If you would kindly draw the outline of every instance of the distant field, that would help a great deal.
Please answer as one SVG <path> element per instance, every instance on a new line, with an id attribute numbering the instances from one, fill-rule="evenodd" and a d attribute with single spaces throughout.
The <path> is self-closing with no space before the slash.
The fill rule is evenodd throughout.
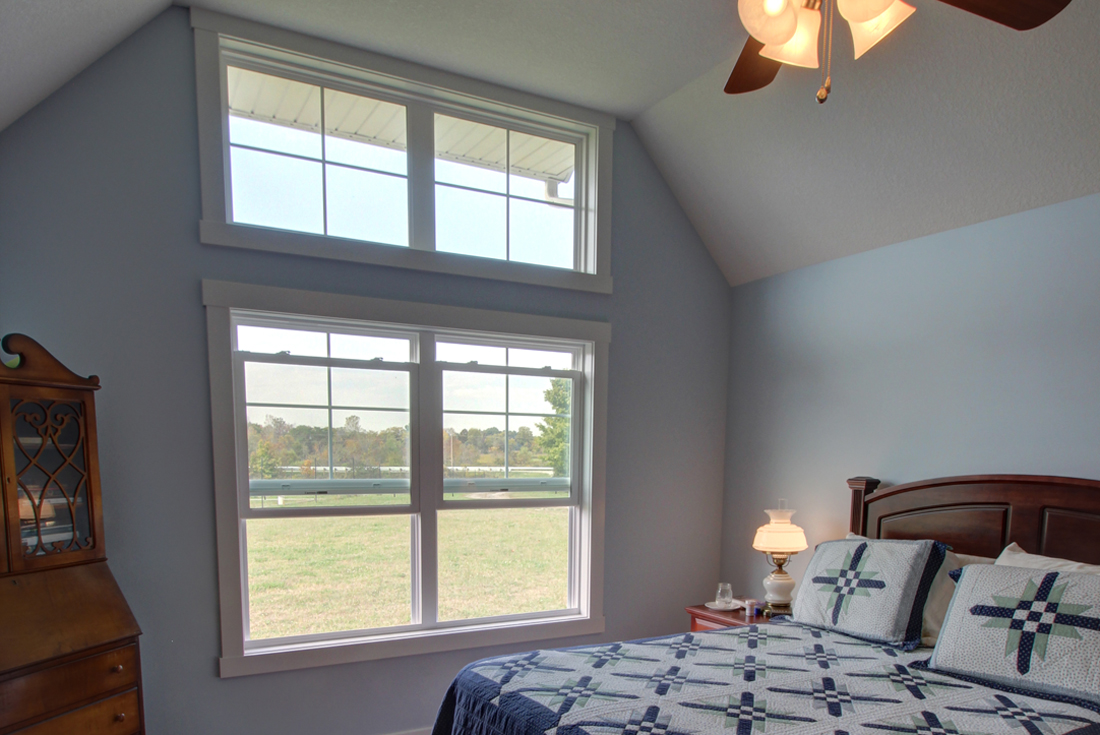
<path id="1" fill-rule="evenodd" d="M 253 639 L 409 624 L 411 601 L 410 552 L 410 521 L 408 516 L 378 516 L 249 520 L 247 524 L 250 634 Z M 452 510 L 439 513 L 439 619 L 453 620 L 510 613 L 560 609 L 567 605 L 569 508 L 528 508 L 520 509 Z"/>

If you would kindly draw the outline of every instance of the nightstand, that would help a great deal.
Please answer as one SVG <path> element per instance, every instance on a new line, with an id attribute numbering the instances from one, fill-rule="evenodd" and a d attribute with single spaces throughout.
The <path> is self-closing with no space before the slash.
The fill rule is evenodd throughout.
<path id="1" fill-rule="evenodd" d="M 686 612 L 691 616 L 691 624 L 690 631 L 695 632 L 719 629 L 729 627 L 767 623 L 767 619 L 762 613 L 756 616 L 748 617 L 745 609 L 740 609 L 728 611 L 713 610 L 701 605 L 685 607 Z"/>

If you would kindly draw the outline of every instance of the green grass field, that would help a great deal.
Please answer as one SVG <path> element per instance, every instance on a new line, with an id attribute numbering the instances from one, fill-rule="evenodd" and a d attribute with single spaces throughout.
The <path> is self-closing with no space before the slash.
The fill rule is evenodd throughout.
<path id="1" fill-rule="evenodd" d="M 409 516 L 255 519 L 247 521 L 250 638 L 259 639 L 409 624 L 411 603 L 411 537 Z M 448 510 L 439 513 L 439 618 L 444 621 L 564 608 L 567 604 L 569 508 L 524 508 L 520 509 Z"/>

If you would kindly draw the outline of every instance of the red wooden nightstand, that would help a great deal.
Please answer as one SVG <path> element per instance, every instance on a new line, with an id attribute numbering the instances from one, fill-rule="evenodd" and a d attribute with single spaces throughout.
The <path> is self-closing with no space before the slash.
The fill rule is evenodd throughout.
<path id="1" fill-rule="evenodd" d="M 692 632 L 712 630 L 728 627 L 767 623 L 767 619 L 762 613 L 756 616 L 748 617 L 744 608 L 730 611 L 713 610 L 701 605 L 685 607 L 686 612 L 691 616 L 691 625 L 690 629 Z"/>

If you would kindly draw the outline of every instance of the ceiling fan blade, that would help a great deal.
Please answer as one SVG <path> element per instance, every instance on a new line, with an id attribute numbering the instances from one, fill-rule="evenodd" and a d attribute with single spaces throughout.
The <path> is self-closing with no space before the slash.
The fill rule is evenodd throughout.
<path id="1" fill-rule="evenodd" d="M 759 52 L 764 45 L 750 35 L 724 88 L 726 94 L 739 94 L 758 90 L 770 84 L 775 78 L 782 64 L 777 61 L 760 56 Z"/>
<path id="2" fill-rule="evenodd" d="M 1046 23 L 1067 7 L 1071 0 L 940 0 L 942 2 L 1020 31 L 1030 30 Z"/>

